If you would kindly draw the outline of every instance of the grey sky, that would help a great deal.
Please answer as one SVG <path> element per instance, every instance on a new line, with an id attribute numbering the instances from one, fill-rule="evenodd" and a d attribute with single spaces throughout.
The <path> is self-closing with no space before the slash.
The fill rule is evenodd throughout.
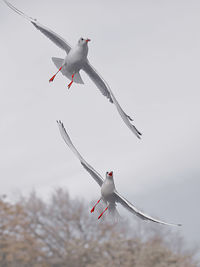
<path id="1" fill-rule="evenodd" d="M 51 56 L 64 57 L 64 53 L 25 20 L 8 9 L 4 3 L 0 1 L 1 63 L 0 116 L 1 120 L 0 135 L 1 184 L 0 193 L 5 193 L 9 196 L 19 191 L 25 194 L 34 188 L 46 198 L 54 187 L 65 186 L 73 196 L 81 196 L 89 200 L 99 198 L 99 188 L 82 168 L 70 150 L 65 146 L 57 128 L 56 120 L 61 119 L 79 151 L 91 165 L 103 174 L 108 170 L 113 170 L 118 190 L 140 207 L 147 213 L 172 222 L 180 222 L 185 224 L 182 231 L 189 241 L 199 241 L 199 230 L 200 216 L 197 212 L 200 199 L 198 191 L 200 173 L 199 161 L 200 109 L 199 104 L 200 20 L 200 1 L 194 1 L 80 1 L 41 1 L 12 1 L 12 4 L 61 35 L 71 44 L 75 44 L 80 36 L 92 38 L 89 44 L 89 58 L 91 62 L 109 84 L 122 107 L 134 120 L 135 125 L 144 134 L 141 142 L 135 137 L 122 121 L 116 110 L 83 72 L 82 75 L 85 85 L 73 85 L 69 91 L 67 88 L 68 80 L 59 74 L 51 85 L 47 82 L 56 70 L 51 60 Z"/>

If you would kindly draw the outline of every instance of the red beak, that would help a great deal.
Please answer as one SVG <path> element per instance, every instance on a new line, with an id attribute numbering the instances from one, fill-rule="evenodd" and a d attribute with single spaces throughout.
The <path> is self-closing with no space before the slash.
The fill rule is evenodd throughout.
<path id="1" fill-rule="evenodd" d="M 90 39 L 86 39 L 86 42 L 92 41 Z"/>
<path id="2" fill-rule="evenodd" d="M 113 172 L 111 171 L 109 174 L 109 176 L 113 176 Z"/>

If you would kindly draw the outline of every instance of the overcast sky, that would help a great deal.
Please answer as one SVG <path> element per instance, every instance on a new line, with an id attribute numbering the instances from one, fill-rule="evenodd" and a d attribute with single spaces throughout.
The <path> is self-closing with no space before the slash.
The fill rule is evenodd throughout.
<path id="1" fill-rule="evenodd" d="M 54 188 L 59 186 L 67 188 L 72 196 L 79 196 L 89 200 L 98 199 L 100 192 L 98 186 L 85 171 L 60 137 L 56 122 L 57 118 L 62 120 L 74 144 L 89 163 L 103 175 L 108 170 L 114 170 L 115 183 L 119 191 L 137 206 L 147 213 L 167 221 L 180 223 L 184 225 L 180 231 L 191 245 L 200 242 L 200 233 L 199 229 L 200 219 L 199 210 L 200 196 L 199 192 L 200 184 L 199 180 L 200 170 L 199 162 L 200 154 L 199 138 L 200 134 L 199 76 L 200 54 L 200 1 L 113 1 L 76 0 L 72 1 L 37 1 L 13 0 L 12 4 L 61 35 L 73 46 L 82 35 L 92 40 L 89 44 L 89 59 L 111 87 L 113 92 L 126 113 L 134 118 L 134 123 L 143 134 L 142 141 L 138 140 L 123 122 L 114 106 L 102 95 L 85 73 L 81 73 L 85 85 L 73 84 L 69 91 L 67 88 L 68 80 L 59 73 L 53 83 L 49 84 L 49 78 L 57 71 L 51 60 L 51 56 L 64 57 L 64 53 L 30 24 L 11 10 L 1 1 L 0 6 L 0 31 L 1 35 L 0 66 L 1 79 L 0 94 L 0 162 L 0 194 L 7 194 L 11 199 L 20 192 L 26 194 L 35 188 L 46 199 Z"/>

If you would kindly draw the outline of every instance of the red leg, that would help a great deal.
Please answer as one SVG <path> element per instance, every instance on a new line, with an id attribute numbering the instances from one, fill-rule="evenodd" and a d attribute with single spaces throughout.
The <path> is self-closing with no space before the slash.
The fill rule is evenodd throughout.
<path id="1" fill-rule="evenodd" d="M 73 82 L 73 79 L 75 74 L 72 75 L 72 80 L 68 85 L 68 90 L 70 88 Z"/>
<path id="2" fill-rule="evenodd" d="M 50 78 L 49 82 L 53 82 L 53 81 L 57 74 L 62 68 L 62 66 L 61 66 L 58 71 L 57 71 L 55 75 L 53 75 L 51 79 Z"/>
<path id="3" fill-rule="evenodd" d="M 100 198 L 91 210 L 90 212 L 93 213 L 97 204 L 99 203 L 101 199 Z"/>
<path id="4" fill-rule="evenodd" d="M 99 215 L 98 219 L 100 219 L 104 213 L 108 208 L 107 206 L 106 209 Z"/>

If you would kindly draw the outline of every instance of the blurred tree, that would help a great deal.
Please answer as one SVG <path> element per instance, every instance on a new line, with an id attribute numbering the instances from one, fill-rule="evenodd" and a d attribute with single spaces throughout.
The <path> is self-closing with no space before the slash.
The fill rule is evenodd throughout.
<path id="1" fill-rule="evenodd" d="M 19 266 L 30 266 L 30 264 L 34 264 L 36 258 L 38 258 L 38 265 L 34 266 L 44 266 L 39 264 L 40 262 L 39 257 L 42 258 L 46 255 L 40 250 L 41 246 L 40 241 L 36 239 L 30 230 L 30 223 L 29 219 L 26 215 L 26 213 L 23 208 L 19 203 L 15 204 L 10 204 L 1 199 L 0 202 L 0 266 L 6 267 Z"/>
<path id="2" fill-rule="evenodd" d="M 175 238 L 174 234 L 165 231 L 165 227 L 160 228 L 156 225 L 148 228 L 143 227 L 141 221 L 133 226 L 130 226 L 127 221 L 115 222 L 110 221 L 104 218 L 98 221 L 95 215 L 90 217 L 87 206 L 84 201 L 77 199 L 71 199 L 68 193 L 62 189 L 58 189 L 52 195 L 50 201 L 45 202 L 34 193 L 27 198 L 22 197 L 14 204 L 8 203 L 5 198 L 0 198 L 0 266 L 5 267 L 32 267 L 59 267 L 63 266 L 70 267 L 116 267 L 120 266 L 127 267 L 194 267 L 198 266 L 194 259 L 194 253 L 189 253 L 182 250 L 183 242 L 180 238 Z M 170 244 L 170 239 L 173 244 Z"/>

